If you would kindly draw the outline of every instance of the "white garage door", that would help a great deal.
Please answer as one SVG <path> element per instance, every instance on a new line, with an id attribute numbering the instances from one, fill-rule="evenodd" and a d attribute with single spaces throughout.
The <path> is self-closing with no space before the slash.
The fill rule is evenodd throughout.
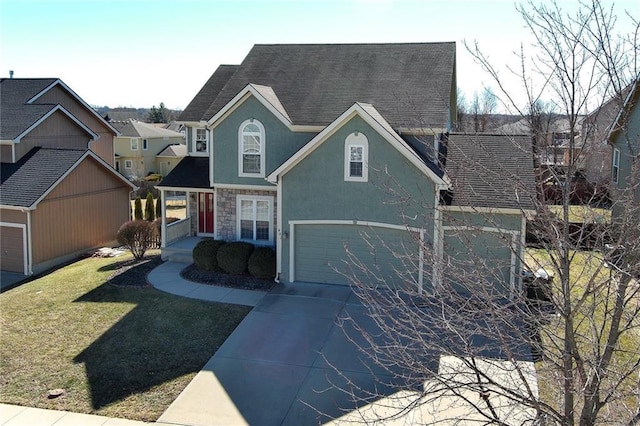
<path id="1" fill-rule="evenodd" d="M 382 285 L 394 286 L 419 281 L 419 232 L 410 232 L 405 229 L 395 229 L 377 226 L 334 224 L 298 224 L 294 230 L 294 281 L 348 285 L 350 279 L 354 278 L 371 285 Z"/>

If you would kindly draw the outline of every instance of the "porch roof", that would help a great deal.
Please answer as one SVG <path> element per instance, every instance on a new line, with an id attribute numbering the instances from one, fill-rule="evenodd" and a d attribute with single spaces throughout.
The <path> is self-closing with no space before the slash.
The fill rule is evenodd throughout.
<path id="1" fill-rule="evenodd" d="M 162 181 L 158 187 L 185 188 L 210 188 L 209 177 L 209 157 L 195 157 L 187 156 L 180 161 L 176 166 L 168 175 L 164 177 Z"/>

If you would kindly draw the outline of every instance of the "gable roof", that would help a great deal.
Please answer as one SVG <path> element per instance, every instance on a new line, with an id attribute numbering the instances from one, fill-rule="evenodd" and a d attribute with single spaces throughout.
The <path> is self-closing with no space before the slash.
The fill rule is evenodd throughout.
<path id="1" fill-rule="evenodd" d="M 297 125 L 326 126 L 355 102 L 372 103 L 393 128 L 419 126 L 443 129 L 448 127 L 452 95 L 455 95 L 455 42 L 445 43 L 353 44 L 313 44 L 255 45 L 239 67 L 218 69 L 181 115 L 180 120 L 208 120 L 215 116 L 239 93 L 249 85 L 268 87 L 274 93 L 293 123 Z M 198 114 L 206 103 L 209 107 L 202 114 Z"/>
<path id="2" fill-rule="evenodd" d="M 624 122 L 627 118 L 627 117 L 634 107 L 636 107 L 640 99 L 640 74 L 639 74 L 626 95 L 624 102 L 611 126 L 606 140 L 612 145 L 616 136 L 624 127 Z"/>
<path id="3" fill-rule="evenodd" d="M 132 188 L 136 187 L 89 150 L 41 148 L 34 148 L 16 163 L 2 163 L 0 174 L 0 205 L 5 206 L 32 208 L 47 194 L 69 173 L 83 160 L 88 157 L 93 158 Z"/>
<path id="4" fill-rule="evenodd" d="M 536 195 L 530 135 L 478 134 L 450 134 L 447 143 L 446 173 L 451 181 L 451 205 L 478 208 L 485 208 L 529 210 L 535 210 L 533 199 Z"/>
<path id="5" fill-rule="evenodd" d="M 181 121 L 185 122 L 192 121 L 205 121 L 212 117 L 206 117 L 206 113 L 212 102 L 217 96 L 224 86 L 239 67 L 238 65 L 220 65 L 180 115 L 177 121 Z"/>
<path id="6" fill-rule="evenodd" d="M 4 78 L 0 80 L 0 140 L 11 140 L 18 139 L 28 132 L 31 128 L 52 113 L 54 109 L 61 110 L 76 122 L 81 123 L 76 117 L 60 105 L 39 103 L 38 99 L 51 88 L 59 85 L 102 122 L 116 135 L 116 130 L 74 92 L 60 80 L 55 78 L 28 78 L 24 79 Z M 89 130 L 94 138 L 98 138 L 96 134 Z M 83 123 L 83 128 L 88 129 Z"/>
<path id="7" fill-rule="evenodd" d="M 156 157 L 186 157 L 188 153 L 186 145 L 182 144 L 174 144 L 168 146 L 158 154 L 157 153 Z"/>
<path id="8" fill-rule="evenodd" d="M 154 124 L 142 122 L 132 119 L 124 121 L 111 121 L 112 126 L 120 132 L 121 136 L 130 137 L 153 138 L 176 137 L 183 137 L 182 133 L 177 132 L 164 128 L 155 126 Z"/>
<path id="9" fill-rule="evenodd" d="M 446 179 L 436 174 L 412 148 L 394 131 L 390 125 L 375 108 L 369 104 L 356 102 L 302 148 L 268 176 L 267 180 L 273 183 L 277 183 L 278 177 L 285 174 L 310 154 L 333 134 L 338 129 L 350 120 L 356 115 L 358 115 L 382 136 L 415 166 L 427 176 L 438 186 L 443 189 L 448 186 Z"/>

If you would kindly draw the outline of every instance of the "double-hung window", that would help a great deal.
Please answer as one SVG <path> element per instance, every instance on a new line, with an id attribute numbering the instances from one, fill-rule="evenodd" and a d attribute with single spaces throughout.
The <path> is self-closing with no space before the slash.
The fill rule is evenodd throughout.
<path id="1" fill-rule="evenodd" d="M 272 212 L 272 198 L 261 196 L 238 196 L 237 200 L 238 218 L 238 239 L 241 240 L 265 243 L 269 243 L 273 241 L 272 222 L 273 213 Z"/>
<path id="2" fill-rule="evenodd" d="M 208 139 L 207 130 L 204 128 L 194 128 L 193 131 L 193 153 L 208 153 Z"/>
<path id="3" fill-rule="evenodd" d="M 132 151 L 136 151 L 138 150 L 138 146 L 139 142 L 138 138 L 131 138 L 131 149 Z"/>
<path id="4" fill-rule="evenodd" d="M 620 156 L 620 151 L 618 148 L 614 148 L 613 152 L 612 161 L 612 178 L 613 182 L 617 184 L 619 179 Z"/>
<path id="5" fill-rule="evenodd" d="M 265 177 L 265 133 L 263 125 L 257 120 L 251 119 L 242 123 L 239 129 L 238 142 L 238 152 L 239 156 L 238 160 L 239 176 L 244 177 Z"/>
<path id="6" fill-rule="evenodd" d="M 368 179 L 368 141 L 365 135 L 358 132 L 354 132 L 347 136 L 345 142 L 344 165 L 344 180 L 347 181 L 366 182 Z"/>

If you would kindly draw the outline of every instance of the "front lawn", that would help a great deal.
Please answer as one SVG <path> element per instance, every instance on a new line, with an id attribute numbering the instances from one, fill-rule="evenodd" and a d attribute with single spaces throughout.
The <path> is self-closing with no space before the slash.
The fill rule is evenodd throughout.
<path id="1" fill-rule="evenodd" d="M 90 258 L 75 263 L 0 295 L 0 402 L 19 405 L 148 421 L 156 420 L 210 358 L 249 311 L 248 307 L 207 302 L 170 295 L 144 285 L 115 286 L 106 282 L 123 261 L 131 258 L 127 255 L 116 258 Z M 65 390 L 63 397 L 48 399 L 48 391 L 60 388 Z"/>

